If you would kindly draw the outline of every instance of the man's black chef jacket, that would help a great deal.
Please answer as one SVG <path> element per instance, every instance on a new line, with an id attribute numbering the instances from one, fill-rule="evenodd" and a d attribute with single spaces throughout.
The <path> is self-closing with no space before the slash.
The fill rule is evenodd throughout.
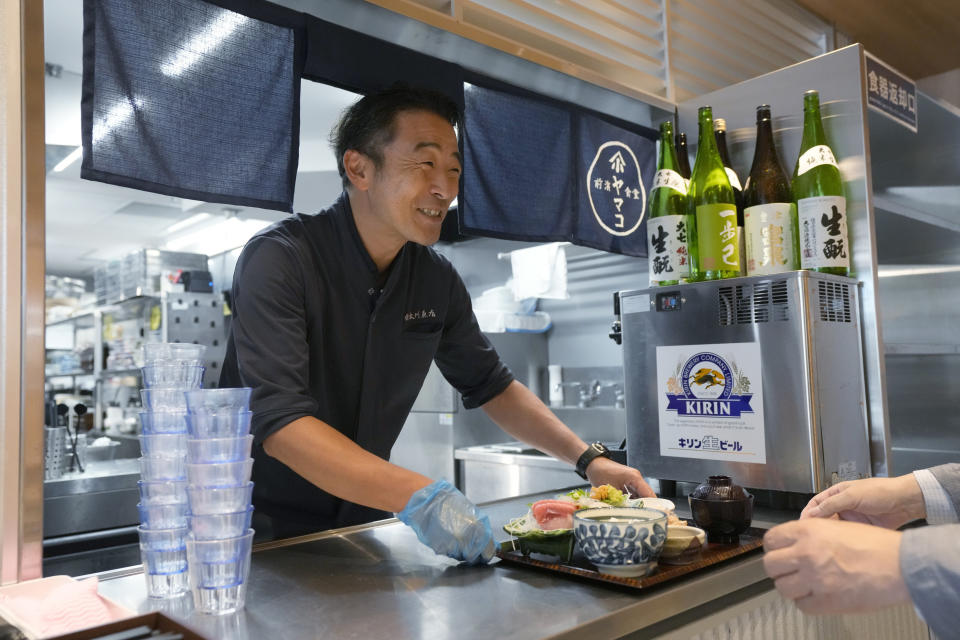
<path id="1" fill-rule="evenodd" d="M 296 214 L 258 233 L 245 245 L 235 268 L 232 293 L 232 327 L 220 380 L 220 387 L 252 387 L 254 450 L 254 504 L 258 512 L 284 522 L 319 529 L 347 526 L 384 518 L 389 514 L 350 503 L 322 491 L 262 450 L 264 438 L 300 417 L 313 416 L 329 424 L 367 450 L 386 460 L 417 396 L 432 360 L 461 395 L 466 408 L 478 407 L 502 392 L 514 378 L 476 324 L 467 290 L 451 263 L 431 249 L 408 241 L 395 258 L 382 291 L 377 287 L 378 273 L 358 234 L 346 194 L 342 194 L 332 207 L 315 215 Z"/>

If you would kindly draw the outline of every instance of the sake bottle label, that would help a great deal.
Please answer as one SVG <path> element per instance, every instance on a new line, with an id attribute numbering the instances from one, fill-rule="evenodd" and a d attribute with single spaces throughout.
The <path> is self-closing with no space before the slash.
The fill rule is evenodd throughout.
<path id="1" fill-rule="evenodd" d="M 696 206 L 696 216 L 699 256 L 702 271 L 740 271 L 740 255 L 736 208 L 734 204 L 718 203 Z"/>
<path id="2" fill-rule="evenodd" d="M 797 175 L 802 175 L 811 169 L 821 165 L 831 165 L 839 168 L 833 153 L 829 146 L 825 145 L 818 145 L 812 147 L 802 154 L 798 160 Z"/>
<path id="3" fill-rule="evenodd" d="M 667 215 L 649 219 L 647 226 L 649 241 L 649 270 L 651 283 L 690 277 L 691 269 L 688 247 L 689 232 L 691 224 L 691 215 Z"/>
<path id="4" fill-rule="evenodd" d="M 849 268 L 850 263 L 846 214 L 846 199 L 841 196 L 820 196 L 801 199 L 797 202 L 800 244 L 801 267 L 805 269 L 821 267 L 836 267 Z"/>
<path id="5" fill-rule="evenodd" d="M 739 191 L 743 191 L 742 190 L 741 184 L 736 173 L 732 169 L 728 167 L 724 167 L 725 172 L 732 187 L 733 188 Z"/>
<path id="6" fill-rule="evenodd" d="M 746 263 L 748 275 L 769 275 L 799 269 L 794 258 L 794 239 L 792 231 L 793 203 L 770 203 L 748 207 L 744 211 L 744 218 L 746 241 Z"/>
<path id="7" fill-rule="evenodd" d="M 656 189 L 663 187 L 672 189 L 684 195 L 688 195 L 688 183 L 680 174 L 675 171 L 668 169 L 661 169 L 656 172 L 651 192 Z"/>

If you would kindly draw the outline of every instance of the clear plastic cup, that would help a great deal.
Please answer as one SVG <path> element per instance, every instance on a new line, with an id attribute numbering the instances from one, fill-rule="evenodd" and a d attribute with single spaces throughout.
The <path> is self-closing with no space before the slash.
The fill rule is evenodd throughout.
<path id="1" fill-rule="evenodd" d="M 143 345 L 144 359 L 145 363 L 150 364 L 160 360 L 187 361 L 193 361 L 202 359 L 207 347 L 205 345 L 185 343 L 150 343 Z"/>
<path id="2" fill-rule="evenodd" d="M 187 527 L 189 523 L 188 518 L 189 509 L 187 501 L 180 503 L 138 503 L 137 507 L 140 514 L 141 525 L 146 529 L 166 529 Z"/>
<path id="3" fill-rule="evenodd" d="M 140 541 L 141 557 L 146 578 L 148 597 L 173 597 L 188 590 L 189 578 L 187 572 L 187 549 L 185 543 L 188 531 L 186 527 L 163 529 L 148 529 L 141 526 L 138 530 Z"/>
<path id="4" fill-rule="evenodd" d="M 238 585 L 227 587 L 203 587 L 193 584 L 193 575 L 191 572 L 191 592 L 193 597 L 194 611 L 205 614 L 224 615 L 235 613 L 244 607 L 247 587 L 246 578 Z M 242 568 L 249 574 L 249 559 Z"/>
<path id="5" fill-rule="evenodd" d="M 219 540 L 197 540 L 190 536 L 186 538 L 187 556 L 190 566 L 190 586 L 208 589 L 215 588 L 235 587 L 247 581 L 250 570 L 250 550 L 253 543 L 253 529 L 247 529 L 241 536 Z"/>
<path id="6" fill-rule="evenodd" d="M 139 436 L 140 446 L 142 455 L 147 456 L 175 456 L 179 455 L 186 456 L 187 450 L 187 437 L 186 433 L 159 433 L 155 434 L 143 434 Z"/>
<path id="7" fill-rule="evenodd" d="M 231 487 L 198 487 L 188 486 L 186 490 L 189 498 L 190 511 L 192 515 L 199 515 L 229 513 L 245 510 L 250 506 L 254 482 L 248 482 L 243 485 Z"/>
<path id="8" fill-rule="evenodd" d="M 252 457 L 244 460 L 233 462 L 190 464 L 186 464 L 187 478 L 191 486 L 198 487 L 228 487 L 242 485 L 250 480 L 253 463 Z"/>
<path id="9" fill-rule="evenodd" d="M 185 412 L 187 408 L 184 389 L 171 389 L 157 388 L 155 389 L 141 389 L 140 393 L 143 407 L 149 412 Z"/>
<path id="10" fill-rule="evenodd" d="M 205 613 L 223 614 L 235 611 L 243 607 L 245 598 L 245 586 L 249 576 L 253 530 L 249 529 L 242 536 L 220 540 L 197 540 L 189 537 L 186 541 L 188 558 L 190 565 L 190 584 L 196 610 Z"/>
<path id="11" fill-rule="evenodd" d="M 182 390 L 199 389 L 202 385 L 205 367 L 201 365 L 163 364 L 151 364 L 141 368 L 141 373 L 145 387 L 152 389 L 178 389 Z"/>
<path id="12" fill-rule="evenodd" d="M 187 416 L 187 427 L 191 438 L 204 439 L 237 437 L 249 434 L 252 412 L 248 411 L 239 411 L 231 413 L 221 413 L 217 414 L 201 413 L 200 414 L 189 412 Z"/>
<path id="13" fill-rule="evenodd" d="M 240 461 L 250 457 L 253 440 L 252 434 L 240 437 L 220 438 L 207 438 L 203 439 L 193 438 L 187 442 L 187 462 L 192 463 L 204 463 Z"/>
<path id="14" fill-rule="evenodd" d="M 252 388 L 236 388 L 200 389 L 187 392 L 186 396 L 187 407 L 190 412 L 196 414 L 227 414 L 249 410 L 249 402 Z"/>
<path id="15" fill-rule="evenodd" d="M 176 598 L 190 592 L 189 581 L 189 574 L 186 569 L 174 572 L 164 572 L 158 568 L 157 561 L 162 565 L 173 564 L 170 560 L 157 560 L 157 556 L 170 555 L 165 552 L 154 553 L 141 551 L 141 556 L 147 588 L 147 596 L 152 599 L 163 598 Z M 186 551 L 176 553 L 184 555 L 182 565 L 186 568 Z M 179 565 L 179 559 L 175 562 Z"/>
<path id="16" fill-rule="evenodd" d="M 217 540 L 238 537 L 244 535 L 250 527 L 252 519 L 253 507 L 249 506 L 245 510 L 228 513 L 193 515 L 187 516 L 191 535 L 195 540 Z"/>
<path id="17" fill-rule="evenodd" d="M 144 456 L 139 459 L 141 476 L 141 479 L 146 482 L 161 481 L 174 481 L 186 479 L 186 461 L 185 456 L 181 455 L 175 456 Z"/>
<path id="18" fill-rule="evenodd" d="M 138 483 L 141 504 L 148 504 L 152 505 L 165 504 L 184 503 L 188 502 L 187 482 L 182 480 L 180 481 L 146 481 L 140 480 Z"/>
<path id="19" fill-rule="evenodd" d="M 177 550 L 185 548 L 185 544 L 189 531 L 187 527 L 180 527 L 161 529 L 153 529 L 139 526 L 138 531 L 141 549 L 151 551 L 164 551 Z"/>
<path id="20" fill-rule="evenodd" d="M 177 434 L 185 434 L 188 430 L 187 416 L 185 408 L 177 410 L 152 410 L 140 413 L 142 433 L 147 435 L 172 433 Z M 142 394 L 149 390 L 141 390 Z"/>

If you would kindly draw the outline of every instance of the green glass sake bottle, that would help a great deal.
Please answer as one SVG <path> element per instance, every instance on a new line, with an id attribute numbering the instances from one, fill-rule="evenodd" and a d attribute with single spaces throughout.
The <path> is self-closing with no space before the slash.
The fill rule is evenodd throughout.
<path id="1" fill-rule="evenodd" d="M 744 202 L 745 263 L 748 275 L 768 275 L 800 269 L 797 216 L 789 181 L 778 157 L 774 139 L 769 105 L 759 105 L 756 113 L 757 139 L 751 170 L 744 186 L 743 196 Z"/>
<path id="2" fill-rule="evenodd" d="M 800 259 L 801 268 L 843 276 L 849 275 L 850 257 L 845 200 L 842 181 L 837 162 L 824 133 L 821 118 L 818 92 L 811 90 L 804 93 L 804 125 L 799 156 L 793 175 L 792 191 L 798 214 Z"/>
<path id="3" fill-rule="evenodd" d="M 686 134 L 681 132 L 677 132 L 676 137 L 676 153 L 678 161 L 678 171 L 685 180 L 689 181 L 691 174 L 691 170 L 689 162 L 689 151 L 687 145 L 687 141 Z"/>
<path id="4" fill-rule="evenodd" d="M 689 194 L 690 206 L 695 216 L 697 232 L 698 259 L 691 280 L 715 280 L 740 276 L 740 255 L 737 228 L 737 213 L 736 200 L 717 148 L 713 127 L 712 108 L 706 105 L 700 108 L 698 116 L 699 124 L 698 148 L 691 178 Z"/>
<path id="5" fill-rule="evenodd" d="M 692 219 L 688 210 L 687 182 L 678 171 L 678 161 L 673 140 L 672 122 L 666 121 L 660 125 L 657 168 L 649 200 L 649 216 L 647 224 L 650 282 L 665 286 L 677 284 L 680 279 L 687 280 L 691 275 L 691 253 L 689 248 L 695 241 Z"/>
<path id="6" fill-rule="evenodd" d="M 733 189 L 737 207 L 737 224 L 739 249 L 741 257 L 741 275 L 746 275 L 745 263 L 744 215 L 743 210 L 742 187 L 738 176 L 732 166 L 727 148 L 726 137 L 727 126 L 724 118 L 714 118 L 714 134 L 716 139 L 718 151 L 726 173 Z"/>

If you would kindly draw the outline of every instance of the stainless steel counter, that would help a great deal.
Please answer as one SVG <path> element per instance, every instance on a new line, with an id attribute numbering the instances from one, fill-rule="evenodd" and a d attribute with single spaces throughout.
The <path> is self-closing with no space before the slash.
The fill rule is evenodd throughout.
<path id="1" fill-rule="evenodd" d="M 686 622 L 770 588 L 763 574 L 761 556 L 755 555 L 648 592 L 592 583 L 501 562 L 485 567 L 461 566 L 436 554 L 418 542 L 414 532 L 394 519 L 261 546 L 254 551 L 246 608 L 237 614 L 219 617 L 191 613 L 190 597 L 170 602 L 148 601 L 139 567 L 101 574 L 100 593 L 135 611 L 164 610 L 211 638 L 259 639 L 264 638 L 429 638 L 433 639 L 614 638 L 649 627 L 681 613 Z M 541 496 L 526 496 L 484 505 L 499 539 L 508 538 L 498 526 L 526 510 L 527 503 Z"/>
<path id="2" fill-rule="evenodd" d="M 140 476 L 138 460 L 131 458 L 88 462 L 83 471 L 75 470 L 64 473 L 59 479 L 44 481 L 44 539 L 86 532 L 113 529 L 137 524 L 139 518 L 136 506 L 139 497 L 137 485 Z"/>

